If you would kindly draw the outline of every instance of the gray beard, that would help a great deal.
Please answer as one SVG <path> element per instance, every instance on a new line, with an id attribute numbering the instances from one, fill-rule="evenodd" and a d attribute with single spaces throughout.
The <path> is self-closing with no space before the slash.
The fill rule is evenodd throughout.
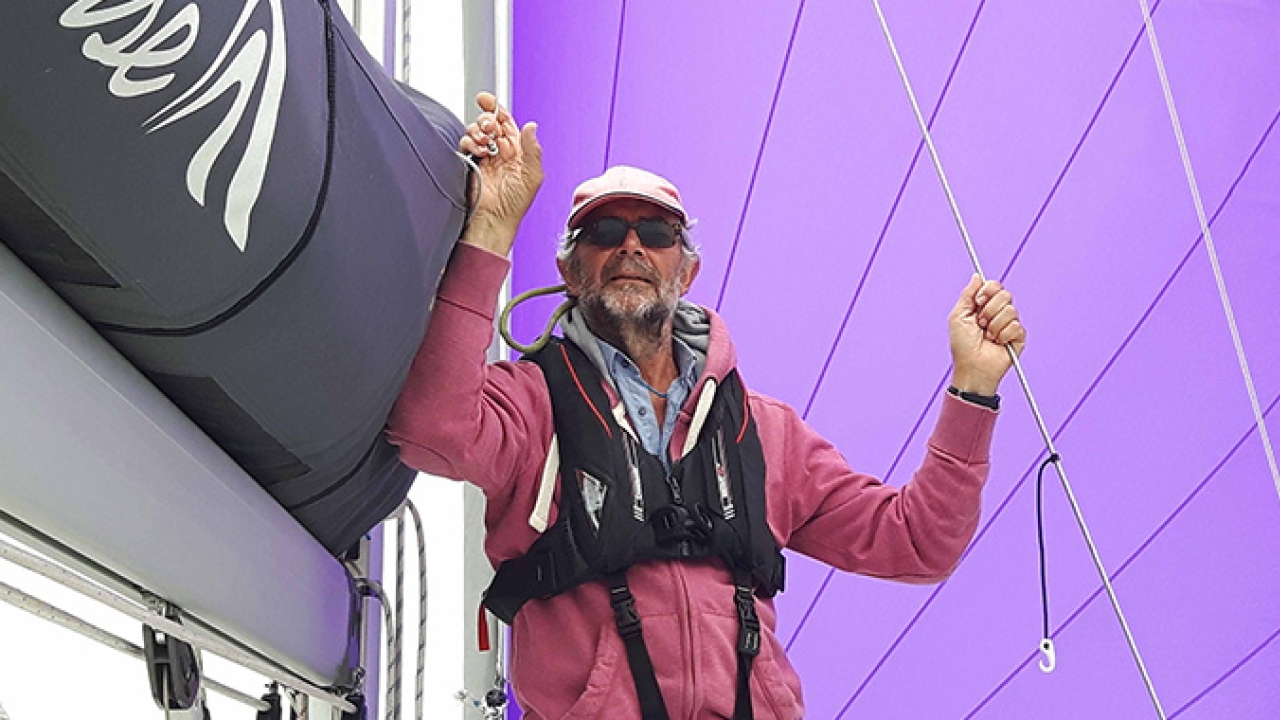
<path id="1" fill-rule="evenodd" d="M 575 257 L 570 257 L 569 268 L 582 291 L 577 300 L 589 328 L 599 337 L 636 360 L 669 346 L 673 318 L 679 299 L 679 279 L 674 277 L 669 283 L 648 288 L 639 288 L 628 285 L 617 287 L 602 287 L 587 279 Z M 652 275 L 648 268 L 644 268 L 646 277 Z M 643 267 L 637 263 L 634 267 L 638 271 Z"/>
<path id="2" fill-rule="evenodd" d="M 610 294 L 596 293 L 579 298 L 579 305 L 590 328 L 600 337 L 616 347 L 627 350 L 629 356 L 650 346 L 659 345 L 664 337 L 664 329 L 668 329 L 674 314 L 674 305 L 668 307 L 652 298 L 633 309 Z"/>

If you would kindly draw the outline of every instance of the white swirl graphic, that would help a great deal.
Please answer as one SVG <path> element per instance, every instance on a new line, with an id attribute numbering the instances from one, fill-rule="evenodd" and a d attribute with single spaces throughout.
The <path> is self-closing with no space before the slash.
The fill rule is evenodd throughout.
<path id="1" fill-rule="evenodd" d="M 200 205 L 205 207 L 207 184 L 212 168 L 243 121 L 253 92 L 261 83 L 263 92 L 252 120 L 248 142 L 229 183 L 223 219 L 228 235 L 242 253 L 247 247 L 252 213 L 261 192 L 277 124 L 286 72 L 286 46 L 281 0 L 248 0 L 226 40 L 202 76 L 182 93 L 142 124 L 148 133 L 155 132 L 200 111 L 228 92 L 234 93 L 232 105 L 207 139 L 195 150 L 187 167 L 186 183 L 189 194 Z M 76 0 L 58 19 L 63 27 L 74 29 L 97 27 L 139 14 L 137 25 L 118 39 L 107 42 L 98 31 L 88 35 L 82 46 L 82 55 L 114 70 L 107 88 L 115 97 L 128 98 L 151 94 L 167 87 L 174 78 L 173 72 L 140 80 L 129 76 L 132 69 L 167 68 L 183 59 L 196 41 L 200 24 L 199 7 L 191 1 L 161 27 L 151 32 L 165 0 L 128 0 L 104 7 L 105 0 Z M 265 2 L 269 6 L 271 18 L 270 33 L 260 28 L 246 34 L 249 17 Z"/>

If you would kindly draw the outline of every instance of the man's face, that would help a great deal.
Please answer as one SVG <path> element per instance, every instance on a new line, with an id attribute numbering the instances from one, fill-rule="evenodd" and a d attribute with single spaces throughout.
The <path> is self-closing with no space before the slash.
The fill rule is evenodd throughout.
<path id="1" fill-rule="evenodd" d="M 687 256 L 680 242 L 669 248 L 647 248 L 632 228 L 621 245 L 613 248 L 601 248 L 582 241 L 577 242 L 568 259 L 557 262 L 571 294 L 575 295 L 589 316 L 602 312 L 614 321 L 639 321 L 646 324 L 664 321 L 672 315 L 679 298 L 687 291 L 698 271 L 699 259 Z M 631 222 L 647 218 L 657 218 L 669 223 L 678 223 L 677 216 L 658 206 L 644 201 L 627 198 L 607 203 L 592 212 L 583 224 L 602 217 L 615 217 Z"/>

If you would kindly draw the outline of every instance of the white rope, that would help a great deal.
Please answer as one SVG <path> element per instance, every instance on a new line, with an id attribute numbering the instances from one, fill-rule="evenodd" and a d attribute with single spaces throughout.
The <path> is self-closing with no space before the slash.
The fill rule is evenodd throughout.
<path id="1" fill-rule="evenodd" d="M 0 600 L 46 621 L 53 623 L 134 658 L 145 661 L 145 652 L 143 648 L 83 620 L 75 615 L 10 585 L 0 581 Z M 202 686 L 263 712 L 271 707 L 266 702 L 234 689 L 205 675 L 201 680 Z"/>
<path id="2" fill-rule="evenodd" d="M 419 579 L 419 603 L 417 661 L 415 679 L 415 720 L 423 720 L 425 660 L 427 621 L 427 602 L 428 596 L 426 552 L 423 524 L 419 511 L 411 501 L 406 500 L 405 505 L 413 520 L 417 539 Z"/>
<path id="3" fill-rule="evenodd" d="M 1165 101 L 1191 194 L 1233 343 L 1273 481 L 1280 495 L 1280 472 L 1238 329 L 1200 192 L 1194 174 L 1186 142 L 1170 86 L 1150 9 L 1146 0 L 1139 0 L 1143 14 L 1146 33 L 1154 58 Z"/>
<path id="4" fill-rule="evenodd" d="M 1066 475 L 1065 469 L 1035 400 L 1024 371 L 1012 346 L 1007 344 L 1006 348 L 1050 456 L 1059 458 L 1053 464 L 1059 476 L 1070 505 L 1139 671 L 1159 717 L 1166 720 L 1166 716 L 1130 628 L 1121 609 L 1117 596 Z M 883 12 L 878 0 L 872 0 L 878 18 L 893 58 L 954 217 L 959 228 L 975 271 L 985 280 L 985 276 L 978 261 L 977 254 L 962 218 L 961 213 L 943 169 L 942 164 Z M 1048 645 L 1047 652 L 1052 653 L 1052 643 L 1046 638 Z"/>
<path id="5" fill-rule="evenodd" d="M 392 660 L 398 640 L 395 635 L 393 612 L 388 598 L 382 586 L 375 581 L 367 579 L 363 581 L 365 587 L 377 597 L 383 612 L 384 625 L 387 631 L 386 646 L 386 652 L 387 658 L 386 667 L 389 678 L 393 676 L 395 670 L 393 667 Z M 394 701 L 389 681 L 385 703 L 387 707 L 384 712 L 384 717 L 390 720 L 393 712 L 392 706 Z"/>
<path id="6" fill-rule="evenodd" d="M 985 274 L 982 269 L 974 246 L 961 214 L 926 122 L 901 60 L 878 0 L 872 0 L 894 60 L 905 88 L 913 111 L 920 127 L 932 161 L 966 248 L 975 271 L 985 280 Z"/>
<path id="7" fill-rule="evenodd" d="M 305 693 L 345 712 L 355 712 L 356 708 L 349 701 L 290 672 L 281 669 L 239 648 L 222 638 L 198 627 L 183 625 L 155 613 L 94 583 L 62 566 L 20 548 L 0 538 L 0 558 L 60 584 L 169 635 L 185 641 L 197 648 L 211 652 L 279 683 Z"/>
<path id="8" fill-rule="evenodd" d="M 400 720 L 401 716 L 403 669 L 402 659 L 403 645 L 404 591 L 404 555 L 405 529 L 404 508 L 403 503 L 395 515 L 396 527 L 396 570 L 394 618 L 394 635 L 395 643 L 391 666 L 387 672 L 395 674 L 389 676 L 388 697 L 388 720 Z M 394 709 L 394 715 L 390 714 Z"/>
<path id="9" fill-rule="evenodd" d="M 387 680 L 384 719 L 397 720 L 401 717 L 404 580 L 405 512 L 410 512 L 417 532 L 420 588 L 419 609 L 419 637 L 415 691 L 415 716 L 419 720 L 423 717 L 427 586 L 425 547 L 425 535 L 420 515 L 413 503 L 407 499 L 387 518 L 387 522 L 395 522 L 396 535 L 394 608 L 384 588 L 374 580 L 366 579 L 361 581 L 368 592 L 376 596 L 383 609 L 384 624 L 387 630 L 386 653 L 387 658 L 386 667 Z"/>
<path id="10" fill-rule="evenodd" d="M 411 57 L 411 0 L 402 0 L 401 37 L 401 50 L 402 56 L 401 61 L 401 81 L 410 85 Z"/>

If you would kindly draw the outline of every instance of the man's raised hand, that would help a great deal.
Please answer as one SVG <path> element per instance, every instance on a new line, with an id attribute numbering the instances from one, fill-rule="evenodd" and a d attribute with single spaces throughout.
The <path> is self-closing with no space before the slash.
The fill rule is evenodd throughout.
<path id="1" fill-rule="evenodd" d="M 1013 363 L 1005 346 L 1011 344 L 1015 352 L 1021 356 L 1026 344 L 1026 331 L 1021 322 L 1011 294 L 998 281 L 990 280 L 984 282 L 975 274 L 960 296 L 949 317 L 950 343 L 953 360 L 952 384 L 959 389 L 984 395 L 994 395 L 1001 380 Z"/>
<path id="2" fill-rule="evenodd" d="M 481 111 L 459 142 L 460 151 L 476 159 L 480 177 L 479 187 L 472 189 L 473 211 L 472 218 L 462 241 L 505 255 L 509 252 L 519 225 L 531 204 L 543 180 L 541 160 L 542 149 L 536 137 L 537 124 L 530 121 L 520 128 L 508 110 L 500 106 L 493 94 L 482 92 L 475 97 Z"/>

